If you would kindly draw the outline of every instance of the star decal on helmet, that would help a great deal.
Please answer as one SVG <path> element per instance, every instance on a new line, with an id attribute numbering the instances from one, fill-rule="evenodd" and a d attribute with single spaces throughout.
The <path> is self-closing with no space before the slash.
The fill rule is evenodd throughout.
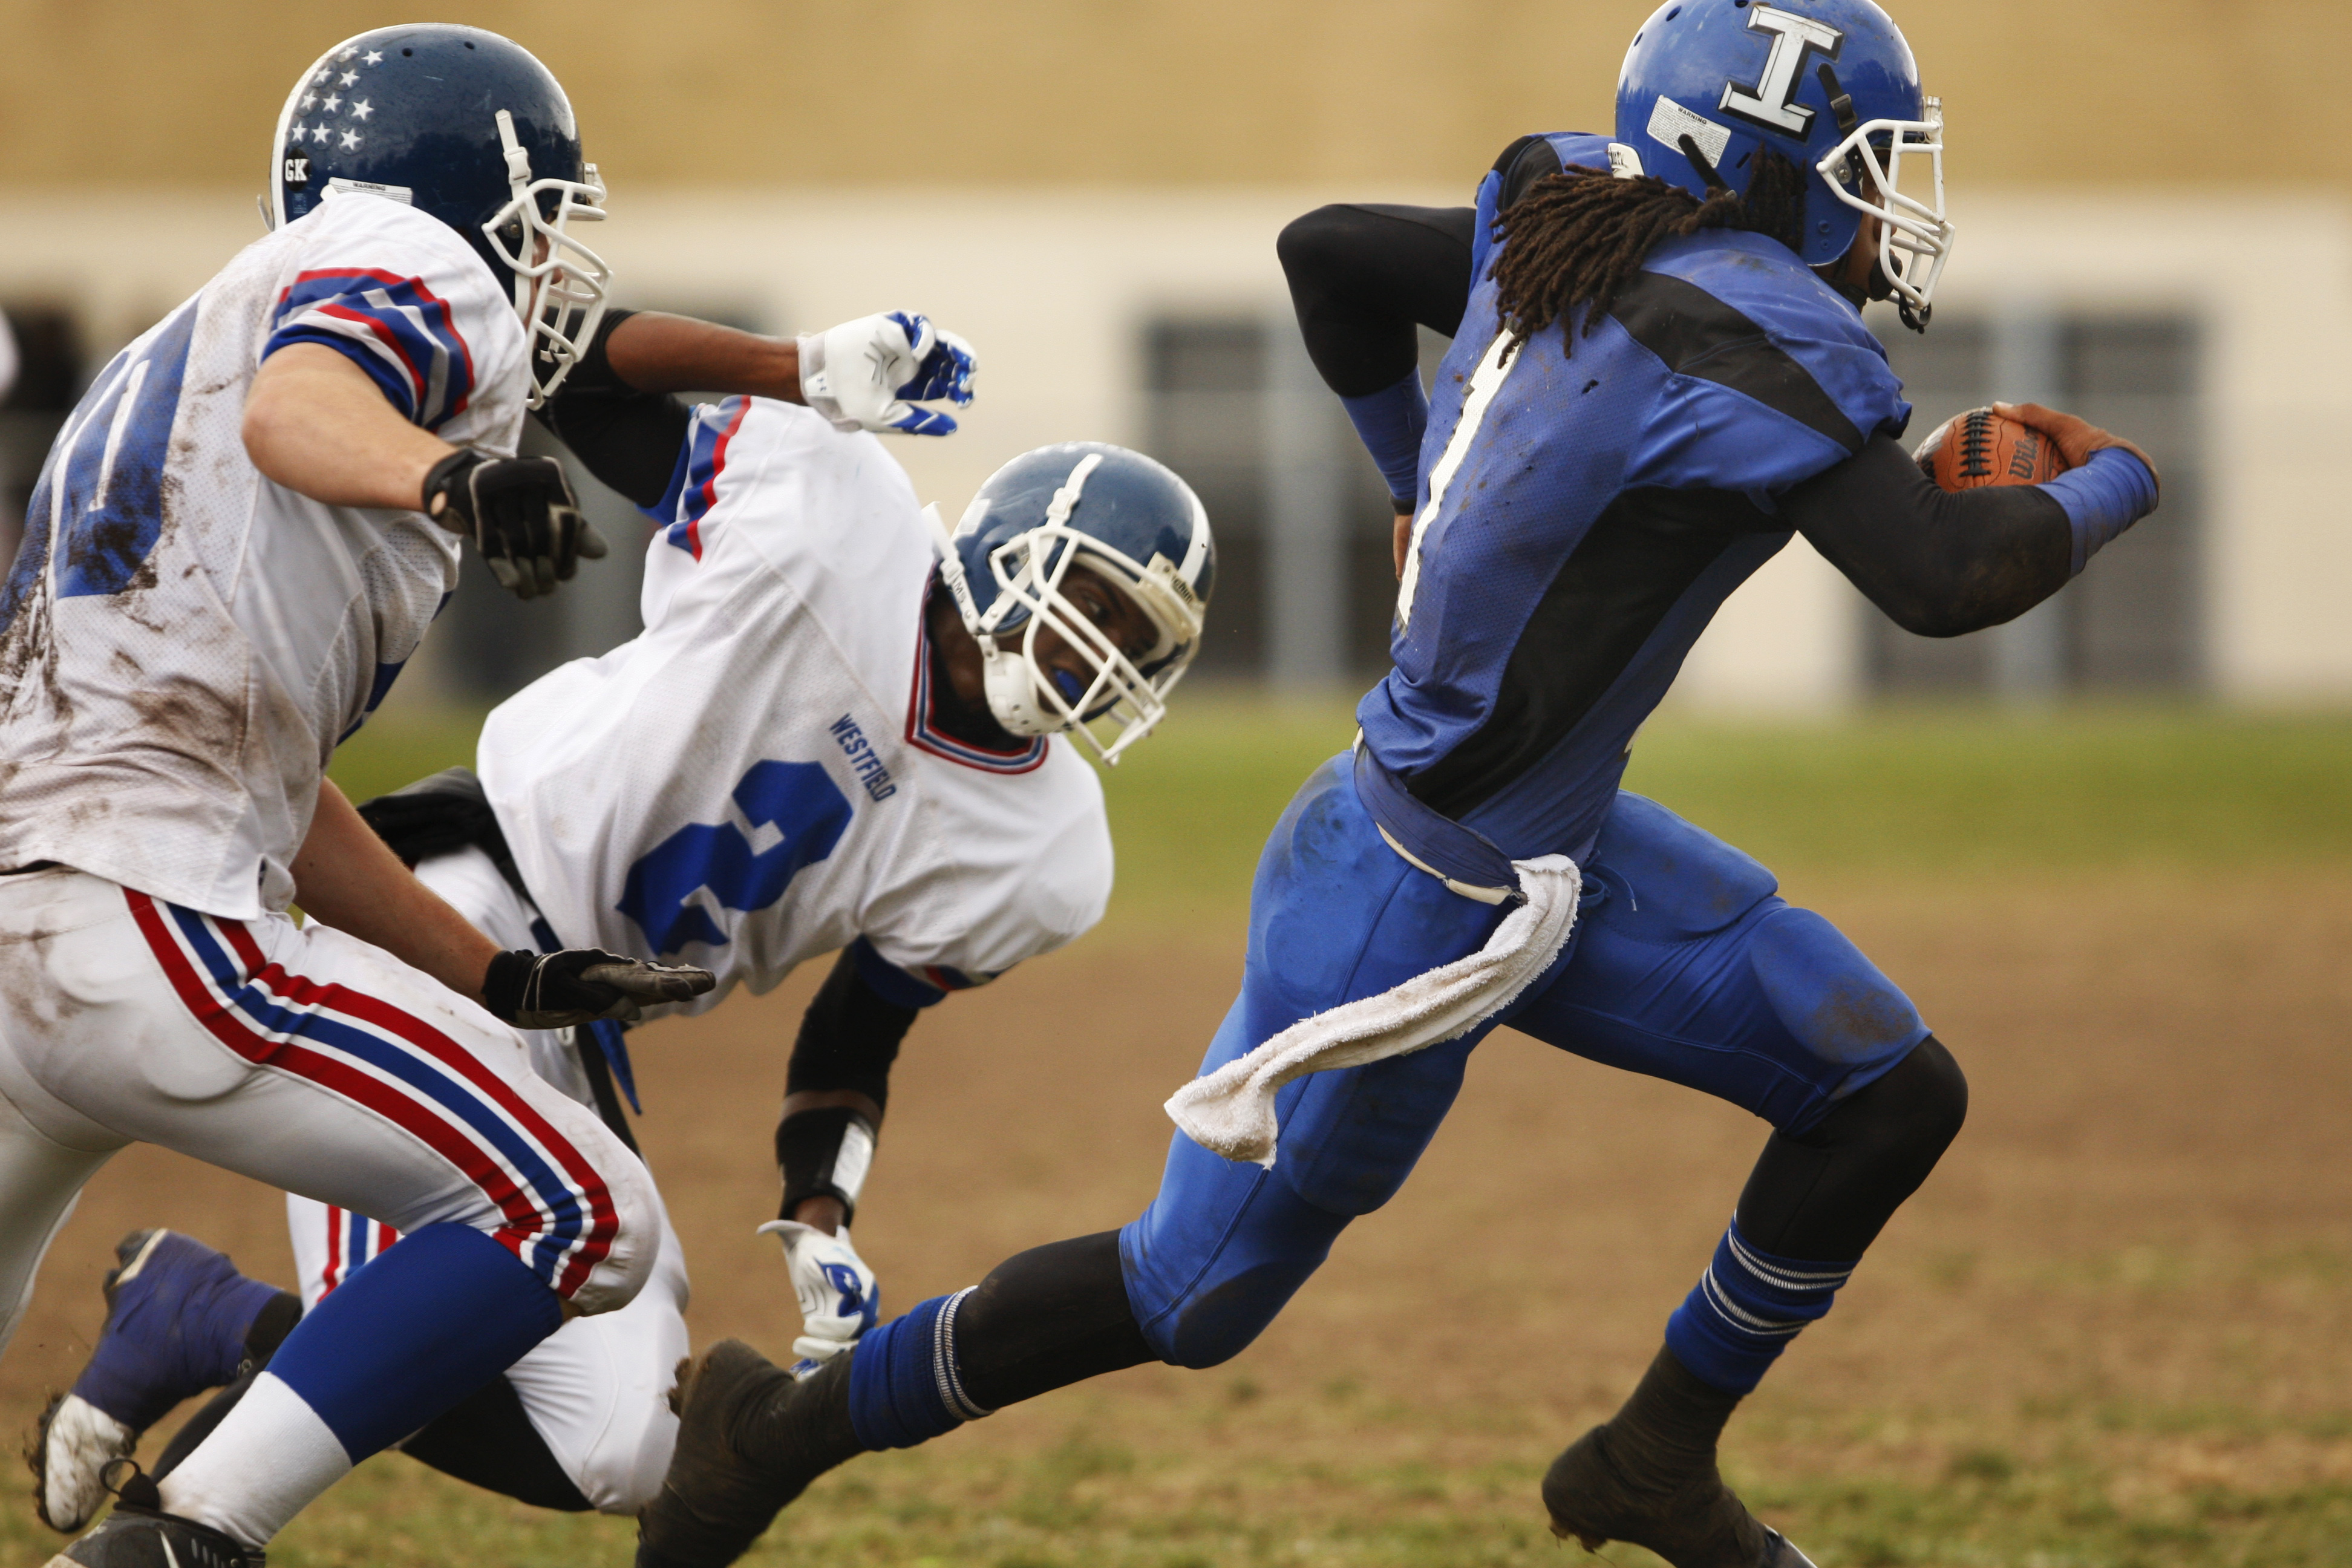
<path id="1" fill-rule="evenodd" d="M 349 110 L 353 118 L 364 121 L 373 111 L 371 105 L 366 100 L 353 101 Z"/>
<path id="2" fill-rule="evenodd" d="M 331 93 L 322 100 L 324 110 L 329 112 L 334 111 L 341 106 L 342 100 L 339 95 Z"/>
<path id="3" fill-rule="evenodd" d="M 362 138 L 356 132 L 346 132 L 341 133 L 341 147 L 345 150 L 356 149 L 361 143 Z"/>

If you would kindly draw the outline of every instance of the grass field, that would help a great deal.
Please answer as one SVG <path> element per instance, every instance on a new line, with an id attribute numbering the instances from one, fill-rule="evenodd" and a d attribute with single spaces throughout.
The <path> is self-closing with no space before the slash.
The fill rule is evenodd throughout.
<path id="1" fill-rule="evenodd" d="M 2055 710 L 2026 716 L 1970 708 L 1895 710 L 1834 724 L 1742 727 L 1664 718 L 1638 737 L 1626 782 L 1791 875 L 2075 874 L 2352 863 L 2352 717 L 2242 717 L 2163 707 Z M 1272 819 L 1314 765 L 1349 743 L 1355 727 L 1348 702 L 1282 703 L 1213 690 L 1185 693 L 1166 728 L 1105 776 L 1120 868 L 1115 918 L 1154 920 L 1244 903 L 1251 868 Z M 438 767 L 470 763 L 475 715 L 393 708 L 341 749 L 334 773 L 354 798 L 395 787 Z"/>
<path id="2" fill-rule="evenodd" d="M 2352 1563 L 2352 721 L 2095 710 L 2020 719 L 1968 711 L 1891 713 L 1827 728 L 1742 729 L 1661 721 L 1640 742 L 1629 782 L 1760 856 L 1907 986 L 1971 1074 L 1970 1127 L 1822 1325 L 1800 1342 L 1732 1427 L 1726 1461 L 1737 1483 L 1826 1568 L 2189 1568 Z M 1544 1533 L 1533 1486 L 1549 1455 L 1622 1397 L 1718 1231 L 1763 1130 L 1739 1112 L 1503 1036 L 1477 1053 L 1461 1104 L 1402 1196 L 1356 1226 L 1286 1316 L 1242 1359 L 1208 1373 L 1146 1367 L 1013 1409 L 925 1449 L 859 1460 L 821 1484 L 761 1545 L 756 1562 L 855 1568 L 1432 1568 L 1580 1559 Z M 1344 705 L 1276 706 L 1189 691 L 1175 721 L 1108 781 L 1122 873 L 1107 929 L 928 1017 L 909 1042 L 859 1235 L 893 1309 L 970 1281 L 1016 1247 L 1123 1222 L 1150 1194 L 1168 1131 L 1157 1102 L 1187 1074 L 1232 992 L 1247 875 L 1260 837 L 1298 778 L 1349 735 Z M 747 1235 L 772 1196 L 767 1144 L 781 1059 L 814 977 L 640 1037 L 646 1141 L 695 1268 L 697 1341 L 735 1332 L 781 1353 L 795 1318 L 770 1249 Z M 107 1247 L 132 1224 L 175 1223 L 229 1247 L 253 1271 L 285 1279 L 283 1225 L 269 1194 L 173 1157 L 133 1150 L 102 1173 L 61 1239 L 0 1383 L 0 1409 L 23 1423 L 87 1348 Z M 626 1521 L 536 1515 L 388 1457 L 372 1462 L 286 1533 L 273 1557 L 299 1565 L 625 1562 Z M 337 773 L 357 795 L 466 757 L 464 724 L 394 711 L 346 749 Z M 0 1547 L 35 1562 L 47 1541 L 21 1502 L 0 1513 Z"/>

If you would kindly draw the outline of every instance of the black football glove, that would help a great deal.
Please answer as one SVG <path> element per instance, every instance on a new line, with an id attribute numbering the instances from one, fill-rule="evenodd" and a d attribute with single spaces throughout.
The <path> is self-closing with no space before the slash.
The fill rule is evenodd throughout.
<path id="1" fill-rule="evenodd" d="M 552 593 L 559 583 L 573 578 L 578 558 L 601 559 L 608 553 L 605 543 L 581 513 L 561 462 L 550 458 L 499 458 L 462 448 L 433 467 L 423 488 L 423 510 L 442 527 L 470 539 L 500 585 L 525 600 Z"/>
<path id="2" fill-rule="evenodd" d="M 542 953 L 521 950 L 503 952 L 490 961 L 483 984 L 484 1002 L 493 1015 L 520 1028 L 563 1029 L 599 1019 L 636 1020 L 643 1005 L 685 1001 L 713 990 L 716 978 L 707 970 L 643 962 L 593 949 Z"/>

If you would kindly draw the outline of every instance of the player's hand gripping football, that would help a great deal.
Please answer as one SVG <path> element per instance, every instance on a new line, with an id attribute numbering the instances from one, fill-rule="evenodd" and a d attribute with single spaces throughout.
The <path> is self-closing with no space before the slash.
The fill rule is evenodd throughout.
<path id="1" fill-rule="evenodd" d="M 970 344 L 918 312 L 894 311 L 857 319 L 798 339 L 801 387 L 809 405 L 842 430 L 895 431 L 914 435 L 946 436 L 957 430 L 957 421 L 948 414 L 915 405 L 944 399 L 961 407 L 971 405 L 978 362 Z"/>
<path id="2" fill-rule="evenodd" d="M 561 462 L 550 458 L 499 458 L 463 448 L 434 466 L 424 483 L 423 510 L 439 525 L 471 541 L 500 585 L 525 600 L 552 593 L 558 584 L 574 577 L 578 558 L 602 559 L 608 548 L 580 511 Z"/>
<path id="3" fill-rule="evenodd" d="M 801 1361 L 793 1370 L 802 1376 L 848 1348 L 877 1321 L 878 1289 L 874 1273 L 856 1252 L 846 1226 L 831 1235 L 815 1226 L 781 1219 L 759 1226 L 759 1234 L 776 1234 L 781 1239 L 794 1292 L 803 1319 L 803 1332 L 793 1342 L 793 1352 Z"/>
<path id="4" fill-rule="evenodd" d="M 491 960 L 483 984 L 484 1004 L 494 1016 L 519 1027 L 539 1029 L 566 1028 L 601 1019 L 635 1021 L 646 1005 L 685 1001 L 712 990 L 716 979 L 707 969 L 647 963 L 593 949 L 541 953 L 522 950 L 506 951 Z"/>
<path id="5" fill-rule="evenodd" d="M 2160 493 L 2161 476 L 2154 463 L 2137 444 L 2093 425 L 2080 417 L 2036 404 L 2011 404 L 1998 402 L 1991 405 L 1993 411 L 2038 431 L 2054 445 L 2069 468 L 2082 467 L 2096 450 L 2117 447 L 2137 457 L 2156 480 Z"/>

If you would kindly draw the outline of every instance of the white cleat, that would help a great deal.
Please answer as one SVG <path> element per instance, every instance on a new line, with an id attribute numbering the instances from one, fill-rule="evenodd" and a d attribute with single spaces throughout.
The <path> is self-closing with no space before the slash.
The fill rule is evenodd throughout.
<path id="1" fill-rule="evenodd" d="M 86 1526 L 109 1499 L 103 1479 L 108 1466 L 131 1457 L 141 1435 L 76 1395 L 68 1394 L 57 1396 L 41 1416 L 30 1458 L 36 1472 L 36 1504 L 41 1521 L 54 1530 L 71 1534 Z"/>

